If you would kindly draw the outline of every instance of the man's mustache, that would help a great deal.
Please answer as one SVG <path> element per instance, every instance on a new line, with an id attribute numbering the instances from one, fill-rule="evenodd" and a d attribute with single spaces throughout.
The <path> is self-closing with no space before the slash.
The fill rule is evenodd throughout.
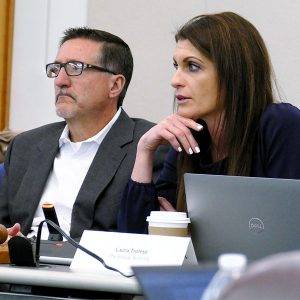
<path id="1" fill-rule="evenodd" d="M 71 98 L 75 101 L 76 101 L 76 99 L 72 94 L 65 92 L 63 90 L 59 91 L 56 95 L 56 96 L 55 98 L 57 103 L 59 97 L 62 96 L 67 96 Z"/>

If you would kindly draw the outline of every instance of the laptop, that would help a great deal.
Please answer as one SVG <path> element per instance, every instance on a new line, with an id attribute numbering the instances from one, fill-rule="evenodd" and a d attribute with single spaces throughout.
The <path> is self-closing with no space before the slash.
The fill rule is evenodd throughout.
<path id="1" fill-rule="evenodd" d="M 188 214 L 191 220 L 191 236 L 198 262 L 210 262 L 217 261 L 217 257 L 222 253 L 235 252 L 244 253 L 250 261 L 262 258 L 272 254 L 300 249 L 300 180 L 233 176 L 194 174 L 187 173 L 184 176 Z"/>
<path id="2" fill-rule="evenodd" d="M 197 265 L 189 266 L 146 266 L 148 267 L 138 266 L 132 267 L 136 278 L 141 288 L 143 296 L 148 300 L 180 300 L 184 299 L 195 300 L 199 300 L 202 294 L 215 273 L 216 269 L 212 268 L 202 268 Z"/>

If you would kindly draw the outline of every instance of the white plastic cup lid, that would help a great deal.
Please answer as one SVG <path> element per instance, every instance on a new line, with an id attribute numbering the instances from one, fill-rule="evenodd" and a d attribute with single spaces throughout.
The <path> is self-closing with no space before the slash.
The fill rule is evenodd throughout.
<path id="1" fill-rule="evenodd" d="M 181 212 L 163 211 L 151 211 L 150 216 L 148 216 L 146 220 L 149 222 L 157 222 L 164 223 L 164 222 L 168 223 L 172 222 L 179 223 L 190 223 L 190 218 L 188 218 L 186 213 L 185 212 Z"/>

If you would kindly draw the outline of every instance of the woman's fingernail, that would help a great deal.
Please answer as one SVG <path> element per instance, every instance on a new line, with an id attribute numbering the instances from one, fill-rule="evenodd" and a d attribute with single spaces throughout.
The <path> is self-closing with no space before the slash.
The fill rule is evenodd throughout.
<path id="1" fill-rule="evenodd" d="M 203 129 L 203 126 L 199 124 L 197 126 L 197 130 L 199 130 Z"/>
<path id="2" fill-rule="evenodd" d="M 193 154 L 193 152 L 192 148 L 189 148 L 188 150 L 189 154 Z"/>
<path id="3" fill-rule="evenodd" d="M 198 153 L 200 153 L 200 149 L 197 145 L 195 148 L 195 152 Z"/>
<path id="4" fill-rule="evenodd" d="M 177 152 L 182 152 L 182 148 L 180 147 L 179 146 L 177 150 L 179 151 Z"/>

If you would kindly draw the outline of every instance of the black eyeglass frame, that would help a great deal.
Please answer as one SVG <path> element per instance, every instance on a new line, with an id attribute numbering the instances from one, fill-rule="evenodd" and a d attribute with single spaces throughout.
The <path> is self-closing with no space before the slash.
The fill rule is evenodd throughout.
<path id="1" fill-rule="evenodd" d="M 115 75 L 117 75 L 117 73 L 106 68 L 90 64 L 85 63 L 80 61 L 68 61 L 70 62 L 62 63 L 52 63 L 46 64 L 46 71 L 47 77 L 52 78 L 54 78 L 58 76 L 60 71 L 63 66 L 68 76 L 80 76 L 85 69 L 92 69 L 96 70 L 100 72 L 104 72 L 109 73 Z M 65 66 L 71 63 L 78 63 L 82 64 L 81 72 L 78 74 L 69 74 L 66 67 Z M 59 69 L 57 75 L 53 76 L 48 76 L 48 74 L 47 70 L 50 65 L 59 65 Z"/>

